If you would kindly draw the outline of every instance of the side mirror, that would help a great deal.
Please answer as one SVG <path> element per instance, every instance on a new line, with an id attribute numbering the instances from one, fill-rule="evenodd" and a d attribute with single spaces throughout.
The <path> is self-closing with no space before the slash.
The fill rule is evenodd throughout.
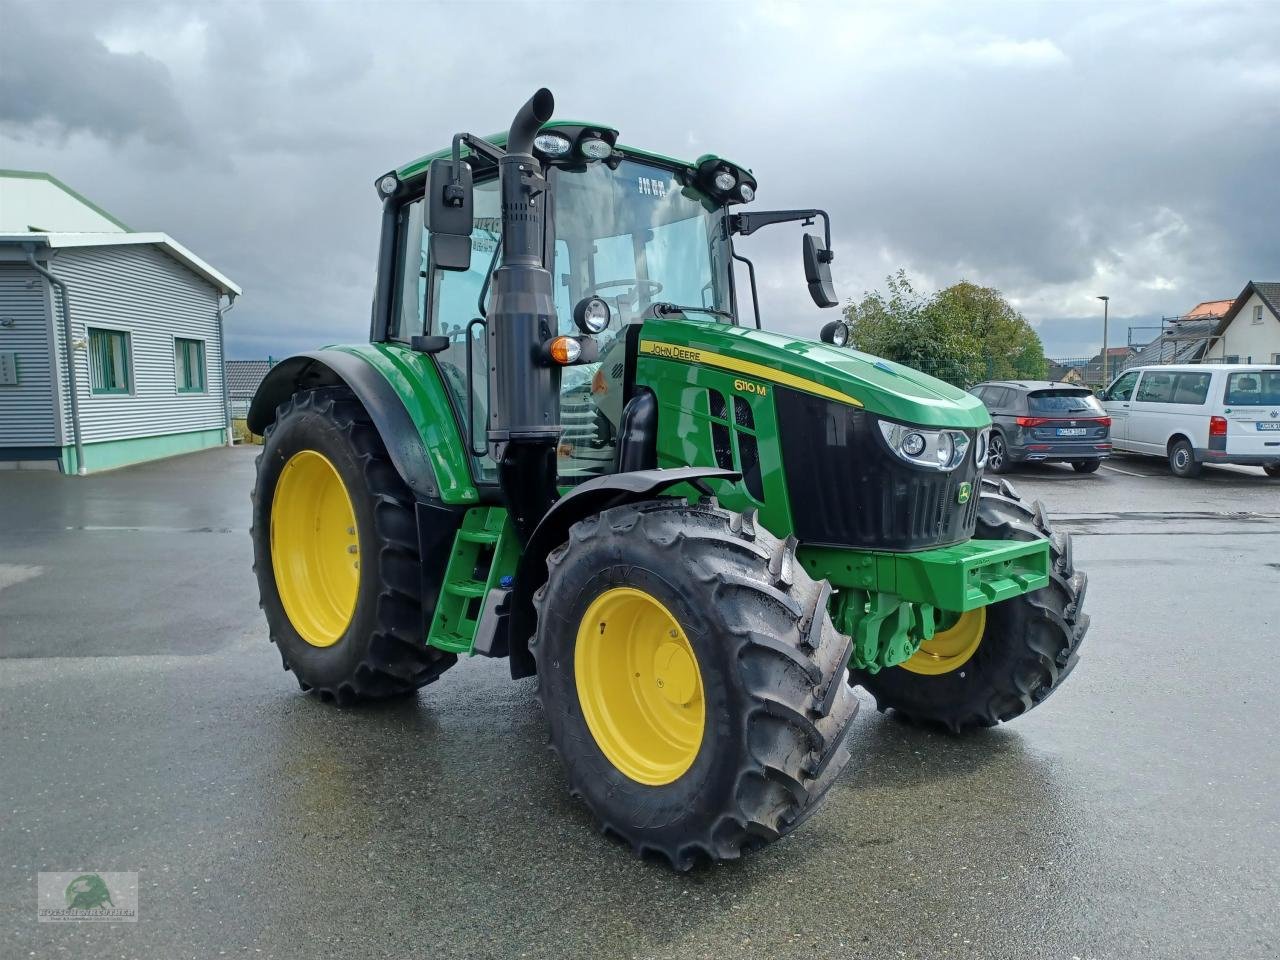
<path id="1" fill-rule="evenodd" d="M 806 278 L 810 294 L 817 306 L 824 308 L 836 306 L 837 304 L 831 273 L 830 263 L 833 257 L 832 251 L 826 248 L 823 243 L 816 235 L 805 233 L 802 238 L 802 253 Z"/>
<path id="2" fill-rule="evenodd" d="M 473 224 L 473 193 L 472 172 L 469 164 L 458 162 L 456 173 L 451 158 L 439 158 L 431 161 L 427 179 L 427 226 L 429 233 L 429 262 L 439 269 L 464 272 L 470 268 Z"/>

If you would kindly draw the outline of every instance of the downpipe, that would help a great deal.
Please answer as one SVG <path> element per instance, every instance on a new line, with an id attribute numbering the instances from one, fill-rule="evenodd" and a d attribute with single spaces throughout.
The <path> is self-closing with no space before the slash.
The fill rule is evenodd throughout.
<path id="1" fill-rule="evenodd" d="M 64 281 L 37 261 L 32 248 L 28 246 L 26 250 L 26 262 L 51 284 L 57 287 L 61 295 L 61 309 L 63 321 L 64 338 L 73 438 L 76 460 L 76 471 L 78 475 L 86 475 L 83 444 L 78 405 L 78 374 L 75 366 L 69 289 Z"/>
<path id="2" fill-rule="evenodd" d="M 221 305 L 221 294 L 218 299 L 216 309 L 218 325 L 218 339 L 221 369 L 221 376 L 224 412 L 226 447 L 234 447 L 234 436 L 232 424 L 232 415 L 227 372 L 227 363 L 225 343 L 224 316 L 234 308 L 236 297 L 234 293 L 228 293 L 228 303 L 224 311 Z"/>

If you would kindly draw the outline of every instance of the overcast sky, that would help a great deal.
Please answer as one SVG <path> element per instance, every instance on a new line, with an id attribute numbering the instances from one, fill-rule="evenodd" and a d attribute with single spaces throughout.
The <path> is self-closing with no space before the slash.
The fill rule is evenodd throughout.
<path id="1" fill-rule="evenodd" d="M 1127 327 L 1185 311 L 1200 300 L 1234 297 L 1248 280 L 1280 280 L 1280 3 L 864 4 L 569 2 L 507 3 L 81 3 L 0 0 L 0 167 L 48 170 L 137 229 L 166 231 L 244 287 L 244 296 L 227 318 L 231 357 L 279 356 L 322 343 L 366 339 L 379 213 L 375 176 L 446 142 L 458 129 L 484 134 L 506 128 L 516 107 L 540 84 L 552 87 L 560 115 L 618 127 L 623 142 L 678 156 L 717 152 L 753 168 L 760 184 L 755 208 L 821 206 L 833 214 L 836 280 L 842 298 L 858 295 L 901 266 L 930 290 L 964 279 L 1000 288 L 1037 328 L 1051 357 L 1096 352 L 1102 337 L 1098 293 L 1112 296 L 1111 344 L 1124 343 Z M 816 310 L 805 293 L 797 228 L 782 225 L 739 243 L 757 261 L 766 326 L 813 335 L 831 313 Z"/>

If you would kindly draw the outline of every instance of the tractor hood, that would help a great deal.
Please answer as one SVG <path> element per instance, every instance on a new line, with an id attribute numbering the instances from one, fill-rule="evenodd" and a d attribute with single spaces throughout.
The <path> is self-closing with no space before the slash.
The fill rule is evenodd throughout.
<path id="1" fill-rule="evenodd" d="M 860 406 L 868 411 L 902 422 L 934 427 L 982 428 L 991 422 L 982 401 L 960 389 L 908 367 L 849 349 L 760 330 L 698 320 L 649 320 L 644 323 L 640 343 L 640 354 L 732 370 L 749 380 L 769 382 Z"/>

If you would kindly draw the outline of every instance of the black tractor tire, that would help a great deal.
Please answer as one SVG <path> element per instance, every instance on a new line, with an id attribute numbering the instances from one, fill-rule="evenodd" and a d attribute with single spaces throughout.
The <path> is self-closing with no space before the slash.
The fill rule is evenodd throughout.
<path id="1" fill-rule="evenodd" d="M 1189 441 L 1180 437 L 1169 446 L 1168 459 L 1172 474 L 1181 478 L 1192 479 L 1201 476 L 1204 465 L 1195 459 L 1193 448 Z"/>
<path id="2" fill-rule="evenodd" d="M 278 408 L 275 422 L 266 428 L 252 499 L 252 536 L 260 602 L 285 669 L 294 672 L 303 691 L 340 705 L 410 693 L 431 682 L 456 662 L 456 656 L 427 646 L 423 639 L 420 563 L 413 496 L 390 461 L 382 439 L 360 402 L 344 387 L 322 387 L 298 392 Z M 353 613 L 345 632 L 330 646 L 315 646 L 302 637 L 285 611 L 273 568 L 271 542 L 273 497 L 284 466 L 295 454 L 308 449 L 322 454 L 334 465 L 354 509 L 359 546 L 359 586 Z"/>
<path id="3" fill-rule="evenodd" d="M 1097 472 L 1101 465 L 1101 459 L 1090 459 L 1086 460 L 1078 460 L 1072 461 L 1072 466 L 1075 472 L 1080 473 L 1092 473 Z"/>
<path id="4" fill-rule="evenodd" d="M 990 437 L 990 445 L 986 467 L 987 471 L 993 474 L 1003 474 L 1008 473 L 1012 466 L 1005 437 L 997 430 L 993 430 Z"/>
<path id="5" fill-rule="evenodd" d="M 1275 478 L 1280 478 L 1280 462 L 1264 465 L 1263 470 L 1268 477 Z"/>
<path id="6" fill-rule="evenodd" d="M 991 727 L 1014 718 L 1039 705 L 1057 689 L 1076 666 L 1080 645 L 1090 622 L 1082 610 L 1088 577 L 1074 568 L 1070 535 L 1051 531 L 1040 502 L 1028 505 L 1007 481 L 982 480 L 976 537 L 997 540 L 1049 540 L 1051 561 L 1050 584 L 1043 589 L 989 606 L 983 637 L 971 658 L 949 673 L 926 675 L 897 666 L 872 673 L 851 670 L 850 681 L 870 691 L 880 711 L 893 710 L 906 718 L 927 725 L 939 725 L 956 734 L 976 728 Z"/>
<path id="7" fill-rule="evenodd" d="M 853 643 L 836 632 L 828 615 L 829 585 L 812 580 L 795 557 L 795 540 L 782 541 L 755 524 L 754 517 L 725 510 L 711 501 L 691 506 L 685 500 L 665 499 L 613 508 L 574 524 L 568 541 L 548 556 L 549 579 L 535 596 L 539 623 L 531 648 L 538 665 L 538 695 L 549 719 L 549 743 L 566 770 L 570 795 L 583 800 L 605 833 L 625 841 L 638 856 L 658 856 L 680 871 L 699 863 L 732 859 L 790 832 L 811 814 L 849 758 L 845 741 L 859 702 L 844 680 Z M 688 638 L 700 673 L 705 707 L 705 731 L 687 770 L 669 783 L 648 786 L 622 772 L 604 753 L 588 726 L 576 686 L 578 628 L 594 599 L 619 586 L 635 588 L 662 602 Z"/>

